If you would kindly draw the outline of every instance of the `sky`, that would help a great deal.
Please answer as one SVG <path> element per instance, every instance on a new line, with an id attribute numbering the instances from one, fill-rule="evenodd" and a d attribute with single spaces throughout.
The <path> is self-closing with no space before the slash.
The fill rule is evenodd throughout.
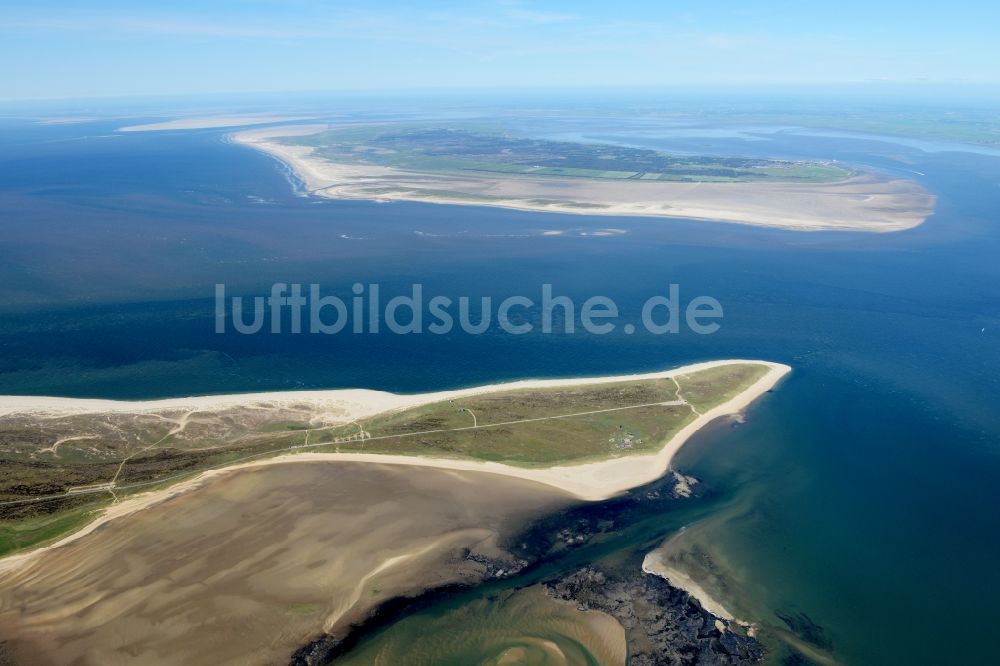
<path id="1" fill-rule="evenodd" d="M 321 0 L 105 1 L 9 0 L 0 4 L 0 100 L 250 92 L 495 88 L 515 87 L 590 88 L 613 86 L 836 85 L 848 83 L 991 85 L 1000 83 L 1000 3 L 872 0 L 824 2 L 680 0 L 587 1 L 471 0 L 451 2 Z"/>

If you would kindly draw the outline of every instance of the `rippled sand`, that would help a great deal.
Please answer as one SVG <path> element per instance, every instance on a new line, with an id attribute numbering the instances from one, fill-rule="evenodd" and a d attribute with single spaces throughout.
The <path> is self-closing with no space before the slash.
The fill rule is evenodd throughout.
<path id="1" fill-rule="evenodd" d="M 367 666 L 371 664 L 405 664 L 409 666 L 606 666 L 624 666 L 627 658 L 627 646 L 624 628 L 614 617 L 598 611 L 580 611 L 573 605 L 551 599 L 538 587 L 512 593 L 504 591 L 494 600 L 477 600 L 441 613 L 434 609 L 406 618 L 365 642 L 353 653 L 337 661 L 338 666 Z"/>
<path id="2" fill-rule="evenodd" d="M 568 496 L 538 484 L 483 473 L 411 468 L 386 465 L 311 462 L 245 469 L 137 513 L 113 521 L 63 547 L 47 551 L 0 578 L 0 639 L 15 664 L 283 664 L 295 649 L 325 630 L 339 632 L 387 598 L 450 582 L 478 580 L 482 567 L 461 557 L 463 547 L 495 555 L 495 536 L 543 511 L 549 511 L 569 502 Z"/>

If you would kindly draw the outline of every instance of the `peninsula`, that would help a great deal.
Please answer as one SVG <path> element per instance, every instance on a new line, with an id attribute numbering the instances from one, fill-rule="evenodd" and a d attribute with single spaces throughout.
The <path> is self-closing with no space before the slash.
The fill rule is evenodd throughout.
<path id="1" fill-rule="evenodd" d="M 318 460 L 379 463 L 490 473 L 543 484 L 585 500 L 604 499 L 663 476 L 674 454 L 689 437 L 714 418 L 743 410 L 790 370 L 786 365 L 761 361 L 728 360 L 701 363 L 659 373 L 597 378 L 522 381 L 453 391 L 408 395 L 362 390 L 313 391 L 201 397 L 139 402 L 9 396 L 0 398 L 0 414 L 5 425 L 0 442 L 5 471 L 0 483 L 0 553 L 21 550 L 91 523 L 90 527 L 149 505 L 239 468 Z M 111 505 L 94 523 L 94 510 Z"/>

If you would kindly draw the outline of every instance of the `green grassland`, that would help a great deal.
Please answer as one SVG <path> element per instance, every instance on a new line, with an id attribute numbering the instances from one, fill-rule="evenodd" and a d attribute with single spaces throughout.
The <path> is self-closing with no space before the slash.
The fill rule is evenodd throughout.
<path id="1" fill-rule="evenodd" d="M 7 518 L 0 521 L 0 555 L 14 552 L 52 541 L 84 526 L 94 518 L 97 510 L 109 504 L 111 500 L 110 495 L 106 498 L 79 498 L 77 505 L 65 500 L 56 505 L 20 518 Z"/>
<path id="2" fill-rule="evenodd" d="M 675 377 L 540 389 L 500 390 L 377 415 L 357 422 L 316 423 L 314 405 L 285 405 L 262 409 L 235 408 L 201 413 L 177 410 L 145 414 L 104 413 L 61 417 L 8 416 L 0 429 L 0 555 L 50 541 L 85 524 L 101 508 L 117 498 L 169 485 L 208 469 L 216 469 L 244 461 L 300 451 L 376 453 L 485 460 L 525 466 L 575 463 L 653 452 L 704 411 L 739 394 L 767 372 L 766 365 L 747 363 L 722 366 Z M 51 442 L 63 440 L 54 450 Z"/>
<path id="3" fill-rule="evenodd" d="M 717 405 L 733 398 L 766 374 L 766 368 L 760 365 L 742 364 L 731 364 L 707 369 L 677 378 L 682 390 L 682 398 L 700 412 L 705 412 Z"/>
<path id="4" fill-rule="evenodd" d="M 834 182 L 854 175 L 851 170 L 830 163 L 713 156 L 678 156 L 654 150 L 610 144 L 568 142 L 516 136 L 501 132 L 455 127 L 394 125 L 390 124 L 331 129 L 317 134 L 283 138 L 284 143 L 314 147 L 317 155 L 332 162 L 385 166 L 417 173 L 579 178 L 615 180 L 702 182 Z"/>

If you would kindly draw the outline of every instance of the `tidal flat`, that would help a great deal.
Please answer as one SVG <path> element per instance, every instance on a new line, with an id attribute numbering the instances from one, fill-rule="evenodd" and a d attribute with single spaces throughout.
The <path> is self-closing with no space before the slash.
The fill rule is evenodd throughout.
<path id="1" fill-rule="evenodd" d="M 8 660 L 18 664 L 266 664 L 287 662 L 296 648 L 319 635 L 342 632 L 388 598 L 418 594 L 429 587 L 458 583 L 476 583 L 507 560 L 514 569 L 518 563 L 498 546 L 509 531 L 538 515 L 571 504 L 571 497 L 539 484 L 482 473 L 408 468 L 388 465 L 314 462 L 245 469 L 108 524 L 64 546 L 47 550 L 15 570 L 7 572 L 0 598 L 0 635 Z"/>

